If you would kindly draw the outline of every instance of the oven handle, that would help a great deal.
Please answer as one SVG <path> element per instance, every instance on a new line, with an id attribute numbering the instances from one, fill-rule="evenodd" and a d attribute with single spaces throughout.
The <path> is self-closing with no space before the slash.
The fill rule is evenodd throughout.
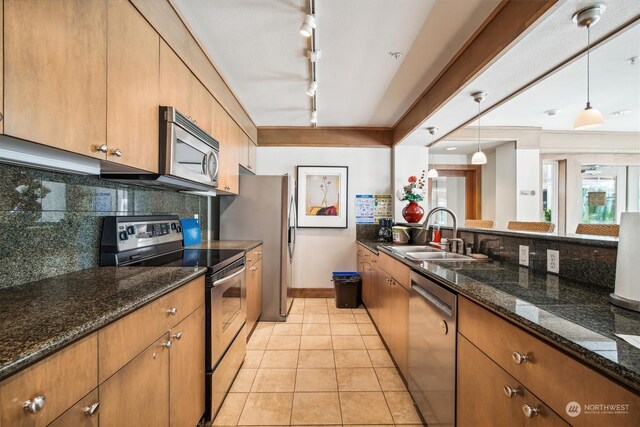
<path id="1" fill-rule="evenodd" d="M 243 266 L 239 268 L 241 269 L 231 275 L 223 278 L 214 282 L 213 283 L 213 287 L 217 287 L 229 281 L 230 281 L 241 274 L 245 272 L 246 268 L 247 267 Z"/>

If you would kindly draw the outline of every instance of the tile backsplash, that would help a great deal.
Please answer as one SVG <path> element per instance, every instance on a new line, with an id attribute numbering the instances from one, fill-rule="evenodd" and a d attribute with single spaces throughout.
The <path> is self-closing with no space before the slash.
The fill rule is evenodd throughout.
<path id="1" fill-rule="evenodd" d="M 74 271 L 97 266 L 99 261 L 99 248 L 103 216 L 113 215 L 156 215 L 165 214 L 178 215 L 182 218 L 199 215 L 203 236 L 206 236 L 207 216 L 207 198 L 203 197 L 110 182 L 95 177 L 51 172 L 0 163 L 0 288 L 16 285 Z"/>

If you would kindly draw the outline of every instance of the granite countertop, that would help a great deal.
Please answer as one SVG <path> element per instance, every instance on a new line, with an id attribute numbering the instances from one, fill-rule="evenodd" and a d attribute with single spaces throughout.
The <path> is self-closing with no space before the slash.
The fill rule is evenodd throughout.
<path id="1" fill-rule="evenodd" d="M 253 249 L 264 242 L 257 240 L 212 240 L 210 241 L 204 241 L 200 243 L 192 245 L 186 246 L 185 249 L 232 249 L 248 251 Z"/>
<path id="2" fill-rule="evenodd" d="M 608 298 L 611 289 L 565 279 L 555 275 L 534 273 L 530 269 L 493 261 L 461 262 L 443 262 L 433 261 L 417 263 L 405 259 L 391 251 L 378 247 L 387 243 L 367 241 L 357 241 L 376 252 L 383 251 L 406 264 L 414 270 L 437 281 L 506 318 L 595 368 L 617 379 L 635 389 L 640 391 L 640 350 L 614 334 L 640 335 L 640 313 L 620 308 L 609 303 Z"/>
<path id="3" fill-rule="evenodd" d="M 96 267 L 17 286 L 0 289 L 0 381 L 71 343 L 80 339 L 205 273 L 206 268 L 144 267 Z"/>

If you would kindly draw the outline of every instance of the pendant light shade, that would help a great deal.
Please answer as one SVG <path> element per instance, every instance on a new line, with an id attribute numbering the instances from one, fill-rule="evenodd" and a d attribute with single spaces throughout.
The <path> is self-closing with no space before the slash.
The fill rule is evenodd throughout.
<path id="1" fill-rule="evenodd" d="M 586 75 L 587 79 L 586 94 L 586 108 L 579 113 L 574 123 L 574 130 L 585 130 L 595 128 L 604 124 L 604 119 L 602 114 L 599 110 L 592 108 L 590 101 L 590 28 L 599 21 L 602 14 L 606 9 L 605 5 L 598 4 L 578 11 L 573 17 L 573 21 L 581 28 L 586 27 L 587 31 L 587 66 Z"/>
<path id="2" fill-rule="evenodd" d="M 592 129 L 602 125 L 604 123 L 604 119 L 602 114 L 599 110 L 592 108 L 588 103 L 587 106 L 584 110 L 580 112 L 575 121 L 574 126 L 574 130 L 583 130 Z"/>
<path id="3" fill-rule="evenodd" d="M 431 169 L 428 170 L 427 174 L 427 178 L 436 178 L 438 177 L 438 173 L 436 169 L 432 166 Z"/>
<path id="4" fill-rule="evenodd" d="M 479 165 L 486 164 L 487 162 L 487 158 L 485 154 L 480 150 L 478 150 L 472 157 L 471 163 L 474 165 Z"/>
<path id="5" fill-rule="evenodd" d="M 473 99 L 478 105 L 478 114 L 477 118 L 478 124 L 478 139 L 477 152 L 472 156 L 471 163 L 474 165 L 482 165 L 487 163 L 487 158 L 485 154 L 481 151 L 480 144 L 480 120 L 481 108 L 480 104 L 485 98 L 488 92 L 480 91 L 472 94 Z"/>

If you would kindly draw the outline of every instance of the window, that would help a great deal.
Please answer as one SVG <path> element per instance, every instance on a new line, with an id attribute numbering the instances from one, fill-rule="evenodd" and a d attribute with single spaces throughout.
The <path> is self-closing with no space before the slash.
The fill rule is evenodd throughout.
<path id="1" fill-rule="evenodd" d="M 582 168 L 582 209 L 581 222 L 595 224 L 612 224 L 618 222 L 618 193 L 617 188 L 619 176 L 619 170 L 624 168 L 596 165 L 584 165 Z"/>
<path id="2" fill-rule="evenodd" d="M 542 221 L 558 224 L 558 163 L 557 161 L 543 162 L 542 173 Z"/>

